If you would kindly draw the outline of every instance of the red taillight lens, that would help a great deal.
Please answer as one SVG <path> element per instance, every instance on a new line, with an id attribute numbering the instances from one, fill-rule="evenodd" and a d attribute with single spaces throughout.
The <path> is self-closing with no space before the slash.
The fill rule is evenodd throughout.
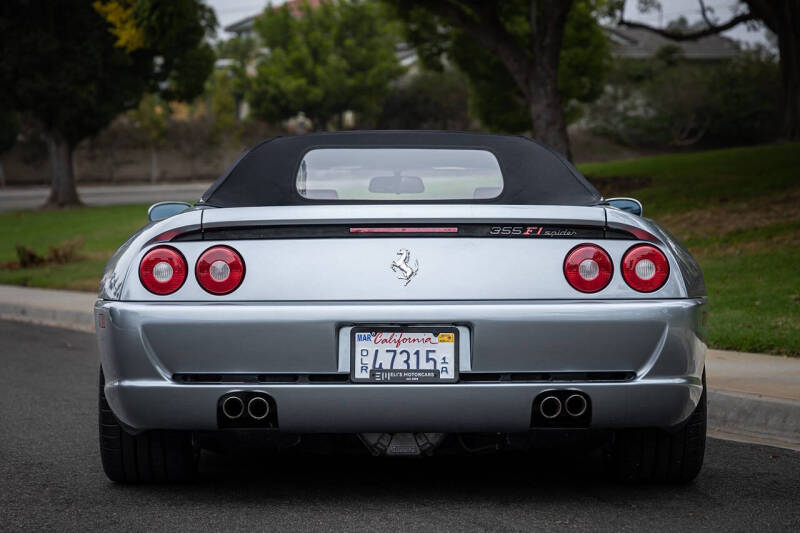
<path id="1" fill-rule="evenodd" d="M 165 295 L 175 292 L 182 286 L 186 278 L 187 266 L 185 259 L 179 251 L 171 247 L 162 246 L 151 249 L 141 260 L 139 270 L 140 279 L 145 288 L 154 294 Z"/>
<path id="2" fill-rule="evenodd" d="M 632 247 L 624 254 L 622 262 L 622 276 L 630 287 L 639 292 L 652 292 L 663 286 L 669 274 L 669 266 L 666 256 L 656 247 L 644 244 Z"/>
<path id="3" fill-rule="evenodd" d="M 568 254 L 564 262 L 564 275 L 571 286 L 580 292 L 591 293 L 598 292 L 607 286 L 613 274 L 613 267 L 610 257 L 606 251 L 596 245 L 582 244 L 572 249 Z"/>
<path id="4" fill-rule="evenodd" d="M 215 246 L 205 251 L 198 260 L 195 269 L 198 282 L 206 291 L 216 295 L 228 294 L 238 288 L 244 278 L 245 268 L 243 258 L 233 249 L 226 246 Z"/>

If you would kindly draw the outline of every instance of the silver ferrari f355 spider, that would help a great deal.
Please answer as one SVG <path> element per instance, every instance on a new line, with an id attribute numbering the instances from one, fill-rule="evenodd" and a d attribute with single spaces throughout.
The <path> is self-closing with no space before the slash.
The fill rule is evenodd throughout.
<path id="1" fill-rule="evenodd" d="M 554 443 L 589 440 L 601 450 L 611 472 L 620 478 L 689 481 L 701 471 L 706 435 L 705 352 L 706 293 L 702 274 L 690 254 L 661 226 L 641 216 L 641 204 L 631 199 L 605 199 L 568 161 L 549 149 L 525 137 L 446 132 L 382 131 L 313 134 L 267 140 L 244 153 L 193 205 L 165 202 L 150 208 L 151 223 L 125 242 L 107 264 L 94 313 L 101 360 L 99 396 L 101 456 L 106 475 L 117 482 L 185 480 L 194 474 L 200 449 L 247 441 L 277 449 L 321 441 L 348 443 L 372 455 L 413 456 L 491 448 L 533 452 Z"/>

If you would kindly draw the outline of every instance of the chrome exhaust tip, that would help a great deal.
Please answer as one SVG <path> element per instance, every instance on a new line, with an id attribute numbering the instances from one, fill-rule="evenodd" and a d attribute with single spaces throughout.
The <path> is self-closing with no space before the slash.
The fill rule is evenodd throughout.
<path id="1" fill-rule="evenodd" d="M 555 396 L 547 396 L 539 403 L 539 411 L 542 416 L 547 419 L 553 419 L 560 415 L 562 410 L 562 402 Z"/>
<path id="2" fill-rule="evenodd" d="M 255 420 L 261 420 L 267 417 L 270 410 L 269 403 L 263 397 L 257 396 L 248 401 L 247 408 L 248 415 Z"/>
<path id="3" fill-rule="evenodd" d="M 578 394 L 574 394 L 565 399 L 564 406 L 566 413 L 573 417 L 578 417 L 584 414 L 588 407 L 587 399 L 582 395 Z"/>
<path id="4" fill-rule="evenodd" d="M 222 402 L 222 413 L 229 419 L 236 419 L 240 417 L 244 414 L 245 407 L 241 398 L 237 396 L 229 396 Z"/>

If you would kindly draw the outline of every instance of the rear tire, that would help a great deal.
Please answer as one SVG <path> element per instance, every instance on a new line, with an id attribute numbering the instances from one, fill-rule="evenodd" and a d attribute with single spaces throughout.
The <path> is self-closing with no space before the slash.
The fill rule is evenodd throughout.
<path id="1" fill-rule="evenodd" d="M 193 479 L 197 470 L 197 453 L 192 444 L 191 433 L 187 432 L 160 430 L 147 431 L 137 435 L 130 434 L 122 427 L 110 408 L 104 394 L 104 375 L 101 367 L 99 381 L 99 439 L 101 459 L 104 472 L 110 480 L 121 483 L 181 482 Z"/>
<path id="2" fill-rule="evenodd" d="M 697 406 L 686 422 L 676 431 L 668 431 L 655 428 L 618 430 L 615 434 L 615 440 L 607 455 L 609 472 L 615 478 L 622 481 L 646 481 L 684 483 L 692 481 L 699 473 L 702 467 L 705 449 L 707 412 L 706 403 L 706 383 L 704 370 L 702 381 L 703 391 Z"/>

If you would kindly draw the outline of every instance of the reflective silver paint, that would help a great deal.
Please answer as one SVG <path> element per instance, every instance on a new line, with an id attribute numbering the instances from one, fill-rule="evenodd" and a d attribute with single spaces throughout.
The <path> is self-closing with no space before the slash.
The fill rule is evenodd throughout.
<path id="1" fill-rule="evenodd" d="M 105 326 L 97 329 L 108 400 L 116 415 L 131 428 L 216 429 L 216 403 L 222 394 L 236 389 L 259 390 L 275 397 L 280 430 L 303 432 L 438 431 L 523 431 L 529 428 L 532 400 L 541 391 L 562 386 L 584 391 L 592 397 L 594 427 L 671 426 L 685 419 L 699 400 L 705 353 L 705 291 L 700 272 L 691 256 L 654 222 L 616 210 L 592 207 L 457 205 L 416 205 L 328 206 L 191 210 L 143 228 L 114 254 L 104 275 L 95 314 L 104 316 Z M 611 284 L 597 294 L 579 294 L 566 283 L 561 267 L 568 250 L 584 241 L 571 239 L 435 238 L 280 239 L 224 242 L 240 251 L 248 267 L 242 286 L 229 296 L 213 296 L 202 290 L 191 272 L 181 289 L 169 296 L 156 296 L 143 289 L 137 275 L 139 260 L 152 246 L 168 242 L 183 252 L 192 271 L 199 254 L 218 241 L 174 242 L 175 235 L 203 228 L 269 224 L 513 222 L 571 224 L 625 229 L 663 249 L 672 270 L 665 286 L 651 294 L 636 293 L 625 284 L 618 270 L 623 253 L 638 240 L 598 240 L 615 262 Z M 423 385 L 321 384 L 183 384 L 173 380 L 174 373 L 346 373 L 349 369 L 349 348 L 341 333 L 354 325 L 379 324 L 455 324 L 468 334 L 469 359 L 461 362 L 463 372 L 566 372 L 617 371 L 636 372 L 631 382 L 514 383 Z M 401 247 L 409 249 L 421 268 L 407 287 L 388 266 Z"/>
<path id="2" fill-rule="evenodd" d="M 214 406 L 211 396 L 223 390 L 246 389 L 293 397 L 305 389 L 323 403 L 322 390 L 330 394 L 326 401 L 335 402 L 340 393 L 365 401 L 340 420 L 344 431 L 373 410 L 383 410 L 384 402 L 399 401 L 412 389 L 397 389 L 388 397 L 380 385 L 240 385 L 212 386 L 180 384 L 172 380 L 173 373 L 202 373 L 349 372 L 349 345 L 344 353 L 337 332 L 339 327 L 369 323 L 458 324 L 469 329 L 471 343 L 470 372 L 572 371 L 634 371 L 638 377 L 631 383 L 605 383 L 457 385 L 430 385 L 443 391 L 429 393 L 446 399 L 451 390 L 454 401 L 471 390 L 477 400 L 482 392 L 491 392 L 492 409 L 507 408 L 504 390 L 514 399 L 525 393 L 561 386 L 596 392 L 607 387 L 615 393 L 606 397 L 608 412 L 601 414 L 596 406 L 594 424 L 602 428 L 602 420 L 615 420 L 620 424 L 634 424 L 653 411 L 652 425 L 677 421 L 697 400 L 704 358 L 704 299 L 691 300 L 567 302 L 563 301 L 362 303 L 354 302 L 317 303 L 167 304 L 98 301 L 97 313 L 106 315 L 106 328 L 97 329 L 108 399 L 116 414 L 135 428 L 170 427 L 166 422 L 184 427 L 181 415 L 203 423 L 195 429 L 211 429 L 216 423 L 214 409 L 198 412 L 205 401 Z M 683 394 L 653 395 L 632 414 L 630 400 L 642 390 L 665 384 L 684 389 Z M 163 400 L 183 396 L 192 406 L 188 412 L 165 418 Z M 290 420 L 277 396 L 280 424 L 300 424 L 318 415 L 296 408 L 297 420 Z M 535 392 L 514 410 L 529 408 Z M 505 430 L 518 429 L 521 418 Z M 136 392 L 135 403 L 123 399 Z M 350 393 L 341 393 L 340 388 L 362 390 Z M 366 425 L 360 431 L 379 430 Z"/>
<path id="3" fill-rule="evenodd" d="M 652 293 L 637 293 L 629 288 L 621 276 L 619 265 L 623 255 L 637 241 L 607 240 L 598 243 L 611 255 L 616 271 L 607 287 L 594 294 L 580 294 L 569 286 L 563 274 L 563 261 L 570 249 L 586 241 L 570 239 L 446 238 L 411 238 L 294 239 L 179 242 L 170 244 L 182 252 L 192 271 L 199 256 L 209 247 L 220 244 L 232 245 L 242 256 L 247 266 L 247 272 L 239 289 L 227 295 L 215 296 L 204 291 L 191 273 L 178 291 L 168 296 L 153 295 L 138 282 L 137 272 L 139 261 L 152 246 L 146 247 L 133 258 L 128 276 L 132 281 L 122 289 L 121 300 L 132 301 L 299 301 L 555 299 L 563 298 L 587 300 L 616 299 L 684 298 L 686 292 L 680 276 L 671 276 L 662 288 Z M 412 283 L 406 284 L 398 281 L 387 260 L 395 256 L 399 247 L 411 248 L 422 267 Z M 679 272 L 678 264 L 672 259 L 669 265 L 673 271 Z"/>
<path id="4" fill-rule="evenodd" d="M 535 220 L 542 223 L 559 224 L 582 224 L 600 226 L 605 225 L 605 209 L 601 207 L 489 205 L 482 204 L 446 205 L 395 204 L 381 205 L 326 205 L 313 206 L 294 206 L 227 208 L 207 209 L 204 214 L 203 225 L 207 228 L 272 224 L 276 225 L 297 224 L 349 223 L 360 224 L 384 222 L 389 223 L 420 223 L 424 222 L 439 223 L 466 221 L 477 223 L 527 221 Z"/>

